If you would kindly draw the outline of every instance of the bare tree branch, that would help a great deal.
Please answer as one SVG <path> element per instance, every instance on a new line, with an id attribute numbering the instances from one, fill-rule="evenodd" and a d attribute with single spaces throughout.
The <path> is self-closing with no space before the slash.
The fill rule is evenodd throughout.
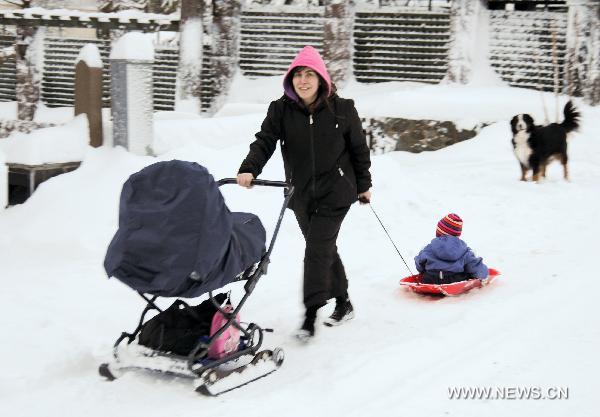
<path id="1" fill-rule="evenodd" d="M 161 6 L 162 10 L 162 12 L 167 14 L 175 12 L 179 7 L 179 0 L 162 0 Z"/>

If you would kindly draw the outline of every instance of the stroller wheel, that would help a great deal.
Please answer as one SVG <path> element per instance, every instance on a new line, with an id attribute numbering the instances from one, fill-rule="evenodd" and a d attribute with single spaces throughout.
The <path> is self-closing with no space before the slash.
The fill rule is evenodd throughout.
<path id="1" fill-rule="evenodd" d="M 111 371 L 108 363 L 104 363 L 100 365 L 98 370 L 100 375 L 107 379 L 109 381 L 114 381 L 116 378 L 114 374 Z"/>
<path id="2" fill-rule="evenodd" d="M 283 349 L 279 348 L 275 348 L 273 351 L 272 356 L 273 354 L 273 359 L 277 367 L 281 366 L 285 358 L 284 352 Z"/>
<path id="3" fill-rule="evenodd" d="M 203 378 L 207 383 L 211 384 L 217 381 L 218 377 L 217 373 L 215 370 L 211 370 L 206 373 Z"/>

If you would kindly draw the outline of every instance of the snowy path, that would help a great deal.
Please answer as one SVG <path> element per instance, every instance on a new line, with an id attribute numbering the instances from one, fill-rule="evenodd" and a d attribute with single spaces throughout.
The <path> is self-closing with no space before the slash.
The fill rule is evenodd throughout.
<path id="1" fill-rule="evenodd" d="M 266 346 L 283 346 L 287 358 L 279 372 L 216 400 L 196 396 L 187 380 L 132 373 L 110 384 L 97 377 L 97 366 L 110 355 L 112 344 L 122 330 L 132 330 L 142 306 L 138 296 L 115 280 L 107 281 L 101 266 L 106 246 L 115 230 L 120 183 L 132 172 L 153 161 L 112 149 L 90 150 L 81 169 L 45 182 L 27 204 L 0 213 L 0 268 L 3 341 L 0 345 L 3 373 L 0 379 L 0 416 L 234 416 L 452 416 L 596 416 L 600 405 L 596 391 L 600 364 L 596 359 L 600 337 L 599 308 L 595 296 L 600 290 L 600 282 L 594 274 L 598 253 L 600 186 L 600 111 L 587 109 L 583 131 L 570 141 L 571 183 L 563 182 L 559 165 L 551 167 L 545 184 L 519 183 L 519 170 L 510 147 L 506 120 L 488 126 L 477 138 L 431 154 L 394 153 L 373 157 L 374 207 L 412 269 L 412 258 L 432 237 L 436 221 L 447 212 L 458 212 L 464 220 L 463 238 L 489 264 L 503 273 L 491 286 L 455 298 L 435 299 L 405 292 L 397 283 L 408 272 L 368 207 L 353 206 L 338 243 L 350 280 L 350 292 L 357 311 L 356 320 L 338 328 L 319 328 L 316 340 L 310 346 L 299 346 L 289 337 L 301 320 L 300 294 L 303 241 L 290 211 L 286 216 L 269 271 L 242 312 L 243 318 L 277 330 L 266 338 Z M 448 388 L 461 386 L 496 387 L 569 387 L 568 400 L 449 400 Z M 234 173 L 247 145 L 233 144 L 217 150 L 189 144 L 172 150 L 162 158 L 186 157 L 206 165 L 218 177 Z M 258 212 L 270 232 L 282 200 L 278 190 L 223 190 L 232 209 Z M 267 168 L 262 178 L 279 179 L 282 164 L 277 158 Z M 327 306 L 321 319 L 332 309 Z"/>

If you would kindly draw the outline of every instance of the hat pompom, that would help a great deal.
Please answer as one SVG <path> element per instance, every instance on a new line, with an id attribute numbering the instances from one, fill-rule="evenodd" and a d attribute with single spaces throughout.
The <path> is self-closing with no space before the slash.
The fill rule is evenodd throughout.
<path id="1" fill-rule="evenodd" d="M 457 237 L 461 235 L 463 222 L 461 218 L 457 214 L 451 213 L 442 218 L 437 224 L 436 233 L 437 237 L 444 235 L 457 236 Z"/>

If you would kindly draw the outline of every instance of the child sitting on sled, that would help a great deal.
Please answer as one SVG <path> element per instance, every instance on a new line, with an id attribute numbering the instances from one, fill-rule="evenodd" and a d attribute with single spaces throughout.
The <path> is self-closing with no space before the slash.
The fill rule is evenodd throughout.
<path id="1" fill-rule="evenodd" d="M 421 282 L 427 284 L 446 284 L 476 278 L 480 279 L 485 286 L 487 282 L 488 268 L 483 262 L 481 257 L 477 257 L 469 247 L 459 237 L 462 231 L 463 220 L 457 215 L 452 213 L 447 215 L 438 222 L 436 230 L 436 236 L 415 258 L 416 269 L 422 274 Z"/>

